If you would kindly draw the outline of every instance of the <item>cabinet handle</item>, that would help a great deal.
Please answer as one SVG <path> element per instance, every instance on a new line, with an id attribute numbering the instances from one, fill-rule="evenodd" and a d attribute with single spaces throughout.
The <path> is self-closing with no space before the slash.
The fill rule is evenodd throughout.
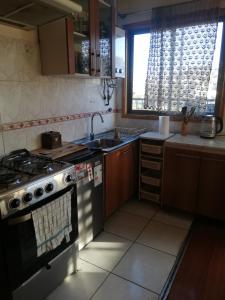
<path id="1" fill-rule="evenodd" d="M 96 64 L 98 76 L 101 72 L 101 58 L 99 50 L 97 50 L 96 53 Z"/>

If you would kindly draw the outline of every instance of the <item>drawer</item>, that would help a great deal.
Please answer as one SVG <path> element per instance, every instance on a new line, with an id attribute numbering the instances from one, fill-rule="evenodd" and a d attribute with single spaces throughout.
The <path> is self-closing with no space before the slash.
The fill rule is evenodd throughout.
<path id="1" fill-rule="evenodd" d="M 141 162 L 141 166 L 145 168 L 148 168 L 154 170 L 160 171 L 161 169 L 161 162 L 148 160 L 142 159 Z"/>
<path id="2" fill-rule="evenodd" d="M 158 178 L 148 176 L 142 175 L 141 178 L 143 183 L 154 186 L 160 187 L 161 183 L 161 180 Z"/>
<path id="3" fill-rule="evenodd" d="M 155 193 L 151 193 L 143 190 L 141 190 L 141 198 L 147 200 L 155 202 L 160 203 L 160 195 Z"/>
<path id="4" fill-rule="evenodd" d="M 161 155 L 163 151 L 163 147 L 161 146 L 154 145 L 144 144 L 142 142 L 141 147 L 142 152 L 148 153 L 150 154 Z"/>

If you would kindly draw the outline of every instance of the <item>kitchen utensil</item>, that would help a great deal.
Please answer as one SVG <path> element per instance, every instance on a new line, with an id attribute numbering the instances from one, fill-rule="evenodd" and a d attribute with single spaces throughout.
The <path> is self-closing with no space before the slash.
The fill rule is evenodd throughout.
<path id="1" fill-rule="evenodd" d="M 214 115 L 207 115 L 203 117 L 201 122 L 200 137 L 205 138 L 213 138 L 219 133 L 223 130 L 223 122 L 222 118 L 213 116 Z"/>
<path id="2" fill-rule="evenodd" d="M 190 120 L 192 116 L 193 116 L 196 109 L 196 107 L 191 107 L 190 111 L 188 113 L 187 106 L 183 106 L 185 107 L 182 107 L 182 111 L 181 111 L 183 116 L 183 120 L 181 126 L 181 134 L 183 135 L 187 135 L 187 127 Z"/>

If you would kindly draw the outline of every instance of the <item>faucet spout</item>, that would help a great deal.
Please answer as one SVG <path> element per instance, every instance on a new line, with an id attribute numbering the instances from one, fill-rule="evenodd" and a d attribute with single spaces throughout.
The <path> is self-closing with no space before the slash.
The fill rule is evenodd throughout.
<path id="1" fill-rule="evenodd" d="M 104 123 L 104 120 L 102 114 L 98 112 L 96 112 L 92 114 L 91 121 L 91 127 L 90 140 L 94 140 L 94 132 L 93 125 L 94 117 L 98 115 L 101 119 L 101 122 Z"/>

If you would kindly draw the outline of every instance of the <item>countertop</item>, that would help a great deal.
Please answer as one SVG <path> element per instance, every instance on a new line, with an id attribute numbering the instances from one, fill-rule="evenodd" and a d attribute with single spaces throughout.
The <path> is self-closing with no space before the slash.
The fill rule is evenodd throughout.
<path id="1" fill-rule="evenodd" d="M 142 133 L 139 137 L 143 139 L 149 139 L 153 140 L 164 141 L 173 136 L 175 134 L 171 133 L 164 135 L 166 134 L 162 134 L 158 132 L 154 132 L 148 131 L 150 132 L 147 132 L 143 134 Z"/>
<path id="2" fill-rule="evenodd" d="M 200 138 L 199 136 L 195 135 L 191 135 L 183 136 L 179 134 L 175 134 L 175 135 L 166 140 L 165 145 L 167 147 L 177 147 L 177 148 L 198 150 L 203 152 L 207 152 L 219 154 L 225 154 L 225 136 L 218 136 L 213 139 L 208 139 Z"/>

